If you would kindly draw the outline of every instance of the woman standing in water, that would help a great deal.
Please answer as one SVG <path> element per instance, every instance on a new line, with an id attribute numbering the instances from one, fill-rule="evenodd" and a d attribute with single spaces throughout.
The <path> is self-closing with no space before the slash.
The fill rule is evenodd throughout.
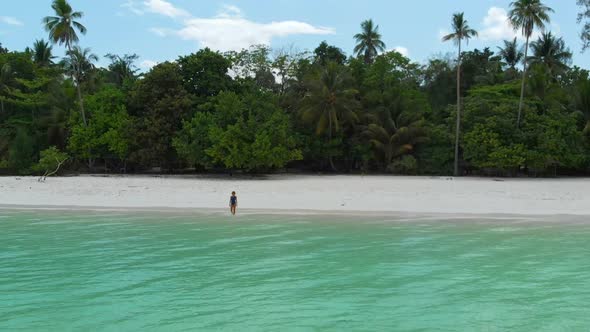
<path id="1" fill-rule="evenodd" d="M 236 214 L 236 210 L 238 203 L 236 193 L 235 191 L 232 191 L 229 204 L 230 206 L 230 210 L 233 216 L 234 215 Z"/>

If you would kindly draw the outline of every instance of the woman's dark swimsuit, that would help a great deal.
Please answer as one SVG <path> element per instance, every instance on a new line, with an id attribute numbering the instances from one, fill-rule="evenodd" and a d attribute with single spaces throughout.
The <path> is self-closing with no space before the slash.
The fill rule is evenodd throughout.
<path id="1" fill-rule="evenodd" d="M 230 205 L 232 206 L 236 206 L 237 204 L 237 196 L 231 196 L 230 199 Z"/>

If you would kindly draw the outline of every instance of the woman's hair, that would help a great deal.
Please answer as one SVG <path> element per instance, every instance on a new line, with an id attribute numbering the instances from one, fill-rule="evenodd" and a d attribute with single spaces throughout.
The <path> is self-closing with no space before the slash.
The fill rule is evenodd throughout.
<path id="1" fill-rule="evenodd" d="M 234 191 L 232 191 L 232 195 L 235 195 L 237 193 Z"/>

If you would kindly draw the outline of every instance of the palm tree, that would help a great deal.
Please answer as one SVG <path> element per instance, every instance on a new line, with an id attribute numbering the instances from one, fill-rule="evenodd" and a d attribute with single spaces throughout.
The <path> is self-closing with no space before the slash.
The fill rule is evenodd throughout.
<path id="1" fill-rule="evenodd" d="M 82 103 L 81 84 L 86 81 L 87 81 L 88 77 L 95 67 L 93 63 L 99 60 L 98 55 L 91 53 L 91 49 L 87 48 L 83 49 L 78 46 L 75 46 L 67 52 L 68 57 L 64 58 L 61 63 L 62 66 L 67 74 L 76 82 L 79 102 Z M 84 126 L 87 126 L 87 119 L 83 107 L 81 109 L 81 113 Z M 92 168 L 93 162 L 93 158 L 88 158 L 88 164 L 89 168 Z"/>
<path id="2" fill-rule="evenodd" d="M 91 53 L 91 49 L 87 48 L 83 49 L 78 46 L 74 46 L 72 49 L 66 52 L 67 57 L 62 60 L 60 64 L 63 68 L 66 74 L 71 77 L 74 82 L 76 82 L 79 102 L 82 100 L 81 85 L 86 81 L 87 81 L 90 74 L 95 67 L 93 63 L 99 61 L 98 55 Z M 87 123 L 86 115 L 82 107 L 81 114 L 84 125 L 88 124 Z"/>
<path id="3" fill-rule="evenodd" d="M 509 41 L 505 40 L 504 43 L 504 47 L 498 47 L 499 51 L 499 54 L 504 61 L 505 65 L 507 65 L 513 72 L 516 71 L 516 66 L 521 62 L 524 57 L 524 53 L 518 46 L 517 38 L 515 37 L 513 41 Z"/>
<path id="4" fill-rule="evenodd" d="M 375 26 L 372 20 L 370 19 L 361 23 L 362 32 L 355 35 L 354 38 L 356 40 L 357 44 L 354 49 L 354 51 L 359 57 L 363 56 L 366 64 L 372 63 L 373 59 L 377 56 L 379 51 L 384 51 L 386 46 L 384 42 L 381 39 L 381 35 L 378 30 L 379 30 L 379 25 Z"/>
<path id="5" fill-rule="evenodd" d="M 97 55 L 91 52 L 90 48 L 83 49 L 78 46 L 74 46 L 71 50 L 67 52 L 68 57 L 63 59 L 61 64 L 67 74 L 72 77 L 75 82 L 81 84 L 87 80 L 88 76 L 95 67 L 93 63 L 98 61 L 99 59 Z"/>
<path id="6" fill-rule="evenodd" d="M 301 110 L 301 115 L 304 121 L 316 124 L 316 134 L 321 135 L 328 131 L 328 139 L 331 143 L 334 134 L 340 131 L 342 124 L 353 124 L 359 119 L 355 112 L 358 108 L 358 102 L 355 97 L 359 93 L 354 89 L 350 88 L 349 82 L 350 80 L 349 74 L 344 67 L 338 65 L 335 63 L 331 62 L 320 69 L 319 76 L 315 75 L 307 78 L 306 83 L 307 92 L 304 97 Z M 332 170 L 336 169 L 333 162 L 332 155 L 330 155 L 329 160 Z"/>
<path id="7" fill-rule="evenodd" d="M 551 75 L 554 76 L 561 74 L 567 70 L 570 62 L 571 64 L 572 55 L 571 51 L 565 46 L 565 41 L 561 38 L 557 38 L 550 32 L 546 33 L 543 33 L 539 39 L 531 44 L 533 56 L 529 57 L 528 60 L 533 64 L 540 64 L 545 65 Z"/>
<path id="8" fill-rule="evenodd" d="M 126 54 L 122 56 L 115 55 L 110 53 L 104 56 L 109 59 L 111 63 L 108 67 L 109 71 L 113 78 L 113 80 L 118 86 L 122 86 L 125 80 L 134 78 L 137 71 L 134 62 L 140 57 L 135 54 Z"/>
<path id="9" fill-rule="evenodd" d="M 56 16 L 48 16 L 43 19 L 45 26 L 45 28 L 49 33 L 50 40 L 54 43 L 61 45 L 65 45 L 68 50 L 72 49 L 73 44 L 76 44 L 79 40 L 76 30 L 82 34 L 86 34 L 87 29 L 80 23 L 74 20 L 84 17 L 82 12 L 74 12 L 72 8 L 66 0 L 53 0 L 52 6 Z"/>
<path id="10" fill-rule="evenodd" d="M 52 55 L 52 46 L 49 45 L 49 43 L 41 39 L 42 40 L 36 40 L 31 51 L 32 51 L 33 55 L 33 59 L 35 63 L 42 67 L 45 67 L 53 64 L 53 59 L 56 57 Z"/>
<path id="11" fill-rule="evenodd" d="M 461 77 L 461 51 L 462 41 L 464 40 L 468 43 L 469 39 L 477 36 L 478 34 L 476 30 L 470 28 L 467 21 L 464 18 L 464 13 L 457 13 L 453 15 L 452 28 L 453 32 L 443 37 L 443 41 L 448 41 L 452 40 L 458 47 L 457 72 L 457 106 L 456 129 L 455 154 L 454 169 L 454 175 L 459 176 L 459 142 L 461 118 L 461 91 L 460 87 L 461 85 L 460 81 Z"/>
<path id="12" fill-rule="evenodd" d="M 394 158 L 412 152 L 417 144 L 425 141 L 426 137 L 426 133 L 422 125 L 422 120 L 419 112 L 406 112 L 402 106 L 400 97 L 388 107 L 380 107 L 371 117 L 371 123 L 366 128 L 365 132 L 372 146 L 381 157 L 386 167 L 390 165 Z"/>
<path id="13" fill-rule="evenodd" d="M 68 52 L 71 57 L 73 45 L 79 41 L 79 38 L 76 32 L 77 31 L 82 34 L 86 34 L 87 29 L 75 19 L 79 19 L 83 17 L 83 12 L 75 12 L 66 0 L 53 0 L 52 7 L 55 13 L 55 16 L 48 16 L 43 19 L 46 31 L 48 31 L 50 40 L 53 44 L 65 45 Z M 76 84 L 80 109 L 84 125 L 86 125 L 86 117 L 84 109 L 83 100 L 81 91 L 80 82 L 76 81 Z M 77 63 L 73 60 L 72 58 L 72 63 Z M 78 72 L 81 70 L 75 70 Z"/>
<path id="14" fill-rule="evenodd" d="M 535 28 L 539 28 L 543 30 L 550 21 L 549 13 L 554 11 L 549 7 L 545 6 L 540 0 L 516 0 L 510 4 L 511 8 L 509 15 L 509 20 L 515 31 L 521 30 L 526 39 L 525 45 L 524 64 L 518 113 L 517 122 L 517 127 L 520 126 L 521 117 L 524 100 L 524 98 L 526 79 L 529 41 Z"/>

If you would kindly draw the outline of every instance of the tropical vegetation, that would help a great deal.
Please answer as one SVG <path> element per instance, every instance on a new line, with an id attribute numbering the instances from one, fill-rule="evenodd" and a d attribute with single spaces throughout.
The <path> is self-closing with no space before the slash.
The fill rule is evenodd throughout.
<path id="1" fill-rule="evenodd" d="M 141 72 L 136 64 L 139 57 L 134 54 L 104 54 L 106 67 L 97 66 L 101 57 L 83 43 L 85 14 L 74 10 L 66 0 L 53 0 L 51 14 L 42 21 L 48 40 L 33 40 L 26 50 L 10 50 L 0 45 L 0 173 L 50 175 L 56 173 L 103 172 L 108 173 L 155 172 L 321 172 L 460 175 L 527 176 L 584 175 L 590 172 L 590 73 L 572 63 L 572 53 L 562 38 L 548 30 L 552 10 L 539 0 L 516 0 L 510 5 L 509 22 L 525 38 L 505 40 L 501 47 L 465 50 L 468 40 L 477 36 L 463 13 L 453 15 L 450 33 L 443 38 L 456 44 L 457 54 L 431 57 L 426 63 L 418 63 L 395 51 L 387 49 L 377 24 L 370 19 L 362 22 L 359 33 L 351 37 L 357 44 L 351 55 L 324 41 L 308 53 L 257 45 L 238 52 L 219 52 L 205 48 Z M 588 1 L 580 0 L 583 43 L 588 43 Z M 58 50 L 66 54 L 62 59 L 56 56 Z"/>

